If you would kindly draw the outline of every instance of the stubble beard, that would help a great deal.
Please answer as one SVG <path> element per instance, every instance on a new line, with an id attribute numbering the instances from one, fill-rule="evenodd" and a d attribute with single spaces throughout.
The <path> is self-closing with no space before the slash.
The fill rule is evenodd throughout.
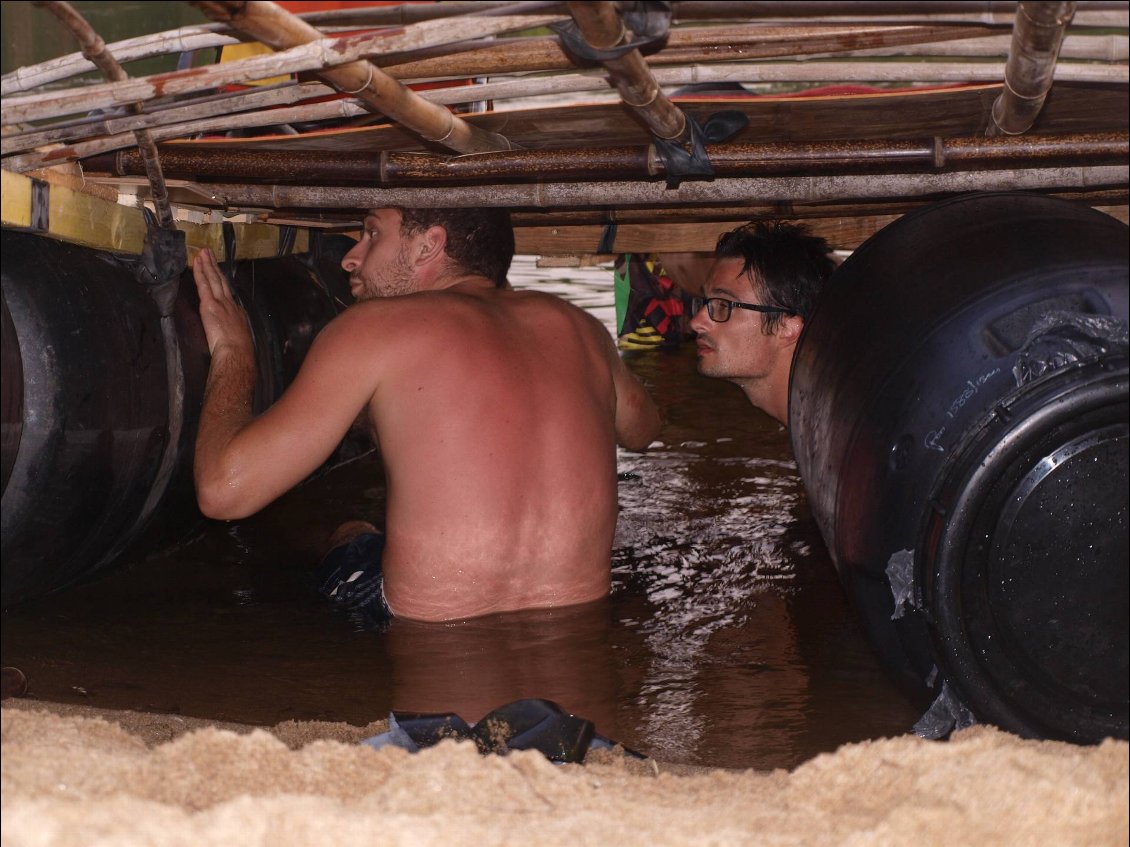
<path id="1" fill-rule="evenodd" d="M 410 294 L 415 292 L 415 279 L 411 264 L 408 258 L 406 249 L 402 247 L 392 261 L 387 266 L 380 268 L 371 276 L 354 275 L 354 279 L 360 282 L 360 290 L 357 297 L 359 301 Z"/>

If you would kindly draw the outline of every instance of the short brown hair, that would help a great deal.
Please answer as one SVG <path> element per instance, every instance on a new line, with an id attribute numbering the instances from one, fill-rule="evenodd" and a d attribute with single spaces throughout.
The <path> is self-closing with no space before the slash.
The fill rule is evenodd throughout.
<path id="1" fill-rule="evenodd" d="M 406 233 L 420 233 L 433 226 L 441 226 L 447 233 L 446 255 L 464 271 L 484 276 L 500 288 L 506 285 L 508 272 L 515 250 L 514 234 L 508 210 L 476 207 L 460 209 L 418 208 L 401 208 L 401 230 Z"/>

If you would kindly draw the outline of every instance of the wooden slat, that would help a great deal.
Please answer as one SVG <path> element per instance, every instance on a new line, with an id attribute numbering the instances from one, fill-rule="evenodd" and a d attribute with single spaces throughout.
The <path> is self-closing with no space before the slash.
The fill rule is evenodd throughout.
<path id="1" fill-rule="evenodd" d="M 749 217 L 732 220 L 702 223 L 644 224 L 622 224 L 617 227 L 613 252 L 712 252 L 719 236 L 749 221 Z M 516 229 L 517 252 L 545 255 L 595 254 L 604 234 L 603 226 L 581 226 L 525 227 Z M 834 249 L 853 249 L 881 228 L 898 219 L 899 215 L 880 215 L 797 220 L 810 228 L 815 234 L 825 238 Z"/>
<path id="2" fill-rule="evenodd" d="M 32 209 L 36 200 L 35 182 L 27 176 L 2 171 L 2 224 L 7 227 L 31 230 L 55 239 L 111 252 L 138 255 L 142 250 L 147 230 L 142 210 L 112 202 L 96 194 L 68 186 L 64 180 L 53 179 L 50 183 L 40 181 L 39 197 L 47 200 L 47 227 L 39 227 Z M 236 223 L 236 259 L 268 258 L 277 255 L 280 233 L 279 227 L 258 223 Z M 222 223 L 197 224 L 177 220 L 176 227 L 186 233 L 189 264 L 200 248 L 208 247 L 219 257 L 225 257 Z M 300 228 L 292 252 L 306 252 L 309 244 L 308 232 Z"/>

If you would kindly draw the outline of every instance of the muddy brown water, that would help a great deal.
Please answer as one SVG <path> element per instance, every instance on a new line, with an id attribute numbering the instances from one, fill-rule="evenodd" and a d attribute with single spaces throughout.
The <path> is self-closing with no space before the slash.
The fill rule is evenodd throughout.
<path id="1" fill-rule="evenodd" d="M 138 555 L 101 579 L 3 613 L 2 660 L 27 674 L 29 698 L 268 725 L 291 719 L 367 723 L 393 710 L 456 712 L 471 721 L 518 697 L 544 697 L 596 722 L 598 732 L 663 761 L 725 767 L 788 768 L 845 743 L 906 733 L 919 714 L 886 677 L 861 634 L 808 509 L 784 428 L 750 407 L 735 386 L 697 376 L 691 345 L 674 353 L 645 352 L 626 356 L 632 370 L 650 387 L 666 418 L 659 441 L 646 453 L 620 452 L 620 518 L 612 557 L 613 591 L 606 602 L 578 608 L 437 625 L 396 622 L 387 633 L 371 632 L 329 607 L 314 594 L 311 568 L 331 531 L 342 519 L 379 517 L 384 496 L 379 459 L 370 454 L 294 490 L 251 519 L 231 523 L 207 522 L 175 550 Z M 515 281 L 560 293 L 612 324 L 611 284 L 608 271 L 571 272 L 566 282 L 519 263 Z"/>

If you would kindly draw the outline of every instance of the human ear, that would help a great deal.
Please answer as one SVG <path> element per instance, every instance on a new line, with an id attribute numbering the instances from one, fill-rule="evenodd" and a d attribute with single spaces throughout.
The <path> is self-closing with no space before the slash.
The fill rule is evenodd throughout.
<path id="1" fill-rule="evenodd" d="M 795 344 L 804 328 L 804 322 L 803 318 L 797 315 L 786 315 L 780 320 L 775 334 L 784 342 L 791 344 Z"/>
<path id="2" fill-rule="evenodd" d="M 420 263 L 427 263 L 443 256 L 445 251 L 447 236 L 446 230 L 440 226 L 431 226 L 418 237 L 417 248 L 417 258 Z"/>

